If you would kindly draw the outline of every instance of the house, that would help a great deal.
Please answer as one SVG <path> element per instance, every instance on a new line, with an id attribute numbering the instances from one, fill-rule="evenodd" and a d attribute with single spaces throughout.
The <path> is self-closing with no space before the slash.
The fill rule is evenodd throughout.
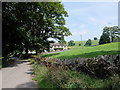
<path id="1" fill-rule="evenodd" d="M 50 51 L 52 51 L 63 50 L 67 50 L 67 45 L 60 43 L 50 43 Z"/>

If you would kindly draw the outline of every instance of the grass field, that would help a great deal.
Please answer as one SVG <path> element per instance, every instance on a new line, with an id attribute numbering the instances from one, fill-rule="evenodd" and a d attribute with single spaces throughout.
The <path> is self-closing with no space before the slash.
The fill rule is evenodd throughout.
<path id="1" fill-rule="evenodd" d="M 87 41 L 75 41 L 75 46 L 71 46 L 74 47 L 80 46 L 78 45 L 81 44 L 81 46 L 84 46 L 86 42 Z M 92 40 L 92 45 L 98 45 L 99 40 Z"/>
<path id="2" fill-rule="evenodd" d="M 113 43 L 106 44 L 95 46 L 86 47 L 82 46 L 78 46 L 73 48 L 70 49 L 72 50 L 56 53 L 54 53 L 42 55 L 44 57 L 50 57 L 54 58 L 67 59 L 76 58 L 80 57 L 84 58 L 85 57 L 90 58 L 97 57 L 99 55 L 111 55 L 120 54 L 120 47 L 119 49 L 120 41 L 119 43 L 117 42 Z"/>

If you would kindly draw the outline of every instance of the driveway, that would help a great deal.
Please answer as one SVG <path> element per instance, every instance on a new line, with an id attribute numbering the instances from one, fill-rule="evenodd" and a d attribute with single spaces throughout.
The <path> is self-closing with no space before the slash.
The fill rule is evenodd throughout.
<path id="1" fill-rule="evenodd" d="M 36 83 L 32 80 L 32 77 L 33 73 L 32 68 L 29 61 L 27 60 L 18 60 L 14 63 L 15 64 L 6 68 L 3 68 L 2 71 L 2 88 L 37 88 L 37 87 Z"/>

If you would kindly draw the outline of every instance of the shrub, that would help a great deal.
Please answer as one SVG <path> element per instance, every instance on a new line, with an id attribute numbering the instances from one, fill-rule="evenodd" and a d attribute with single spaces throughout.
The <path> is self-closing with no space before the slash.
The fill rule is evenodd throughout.
<path id="1" fill-rule="evenodd" d="M 71 40 L 68 42 L 68 46 L 74 46 L 75 44 L 73 40 Z"/>
<path id="2" fill-rule="evenodd" d="M 77 44 L 80 46 L 81 46 L 81 44 Z"/>
<path id="3" fill-rule="evenodd" d="M 94 37 L 94 40 L 97 40 L 97 37 Z"/>
<path id="4" fill-rule="evenodd" d="M 55 50 L 63 50 L 63 48 L 55 48 Z"/>
<path id="5" fill-rule="evenodd" d="M 91 39 L 88 39 L 85 44 L 84 46 L 91 46 L 92 44 L 92 43 Z"/>

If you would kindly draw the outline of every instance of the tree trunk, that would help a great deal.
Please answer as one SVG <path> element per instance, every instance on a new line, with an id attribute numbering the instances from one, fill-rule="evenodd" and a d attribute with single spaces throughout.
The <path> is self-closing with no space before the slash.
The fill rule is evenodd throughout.
<path id="1" fill-rule="evenodd" d="M 25 53 L 26 51 L 26 55 L 28 55 L 28 48 L 26 48 Z"/>

